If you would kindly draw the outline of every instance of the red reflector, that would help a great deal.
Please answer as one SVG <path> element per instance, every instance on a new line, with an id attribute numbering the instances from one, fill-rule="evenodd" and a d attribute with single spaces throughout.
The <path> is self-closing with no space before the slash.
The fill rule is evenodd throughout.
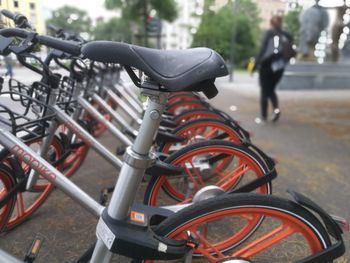
<path id="1" fill-rule="evenodd" d="M 342 230 L 344 232 L 349 232 L 350 230 L 350 226 L 348 221 L 344 218 L 338 216 L 332 215 L 331 216 L 332 218 L 338 225 Z"/>

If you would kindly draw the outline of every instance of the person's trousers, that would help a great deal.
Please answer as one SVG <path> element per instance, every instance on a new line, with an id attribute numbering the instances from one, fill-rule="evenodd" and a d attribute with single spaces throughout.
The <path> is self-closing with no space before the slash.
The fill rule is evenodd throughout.
<path id="1" fill-rule="evenodd" d="M 261 106 L 261 116 L 263 119 L 267 119 L 268 113 L 268 103 L 270 100 L 273 107 L 273 109 L 277 109 L 279 106 L 278 98 L 276 92 L 276 87 L 283 75 L 284 71 L 283 69 L 275 72 L 272 71 L 270 65 L 265 65 L 260 68 L 259 77 L 260 84 L 261 88 L 261 98 L 260 102 Z"/>
<path id="2" fill-rule="evenodd" d="M 13 74 L 12 65 L 11 64 L 7 64 L 5 65 L 6 67 L 7 72 L 5 74 L 11 77 L 12 79 Z"/>

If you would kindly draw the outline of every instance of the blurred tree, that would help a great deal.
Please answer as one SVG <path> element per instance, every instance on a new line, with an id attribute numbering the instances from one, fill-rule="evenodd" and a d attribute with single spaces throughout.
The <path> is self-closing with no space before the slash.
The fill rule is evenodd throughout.
<path id="1" fill-rule="evenodd" d="M 298 43 L 299 41 L 299 37 L 300 23 L 299 18 L 301 13 L 303 9 L 302 6 L 296 3 L 294 8 L 286 14 L 285 13 L 284 20 L 284 30 L 291 34 L 294 40 L 294 43 Z"/>
<path id="2" fill-rule="evenodd" d="M 256 53 L 258 40 L 260 35 L 260 31 L 259 27 L 260 21 L 258 9 L 255 3 L 250 0 L 236 0 L 235 6 L 235 10 L 232 10 L 232 2 L 222 8 L 217 12 L 211 11 L 210 8 L 204 12 L 201 23 L 193 39 L 192 45 L 193 47 L 204 46 L 212 48 L 218 52 L 227 60 L 230 58 L 230 53 L 232 48 L 234 53 L 235 59 L 235 64 L 240 64 Z M 233 32 L 235 44 L 232 46 L 232 42 Z"/>
<path id="3" fill-rule="evenodd" d="M 104 40 L 116 41 L 132 43 L 132 30 L 131 30 L 129 22 L 123 19 L 117 18 L 112 18 L 106 22 L 102 21 L 98 22 L 95 28 L 94 29 L 93 35 L 95 39 Z"/>
<path id="4" fill-rule="evenodd" d="M 86 11 L 80 9 L 72 6 L 65 5 L 65 6 L 59 8 L 52 13 L 52 17 L 46 21 L 47 25 L 51 24 L 58 27 L 80 33 L 91 32 L 92 20 L 88 15 Z"/>
<path id="5" fill-rule="evenodd" d="M 177 11 L 176 2 L 173 0 L 127 0 L 129 1 L 121 0 L 105 0 L 105 5 L 107 9 L 120 9 L 122 12 L 122 19 L 133 22 L 138 25 L 139 35 L 143 34 L 144 44 L 146 46 L 148 46 L 148 32 L 147 27 L 150 15 L 152 10 L 156 11 L 156 16 L 161 19 L 168 21 L 173 21 L 177 16 Z"/>

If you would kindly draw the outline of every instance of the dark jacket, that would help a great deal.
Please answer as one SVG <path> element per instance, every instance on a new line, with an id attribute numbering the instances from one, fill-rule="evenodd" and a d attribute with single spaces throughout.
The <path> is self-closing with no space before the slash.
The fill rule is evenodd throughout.
<path id="1" fill-rule="evenodd" d="M 284 31 L 278 31 L 274 29 L 268 29 L 264 34 L 262 39 L 261 44 L 260 50 L 258 54 L 255 58 L 255 66 L 256 68 L 260 67 L 263 63 L 267 62 L 267 63 L 272 61 L 264 61 L 267 59 L 263 57 L 267 51 L 268 46 L 270 41 L 274 36 L 278 35 L 282 35 L 286 37 L 291 44 L 293 41 L 292 36 L 288 33 Z"/>

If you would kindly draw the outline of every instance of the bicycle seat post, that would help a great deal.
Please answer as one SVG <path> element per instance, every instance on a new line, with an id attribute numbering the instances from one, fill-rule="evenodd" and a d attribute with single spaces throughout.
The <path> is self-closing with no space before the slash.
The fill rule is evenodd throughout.
<path id="1" fill-rule="evenodd" d="M 107 210 L 110 217 L 117 220 L 123 220 L 127 219 L 130 208 L 135 199 L 137 191 L 146 170 L 155 160 L 154 154 L 150 152 L 153 142 L 160 124 L 162 114 L 164 112 L 167 100 L 168 94 L 163 92 L 159 91 L 159 86 L 155 83 L 146 80 L 141 86 L 143 95 L 148 96 L 148 105 L 137 137 L 133 145 L 127 149 L 117 183 Z M 104 233 L 109 230 L 103 229 L 105 225 L 101 217 L 97 229 L 98 239 L 91 262 L 109 262 L 111 255 L 106 246 L 102 240 Z"/>

